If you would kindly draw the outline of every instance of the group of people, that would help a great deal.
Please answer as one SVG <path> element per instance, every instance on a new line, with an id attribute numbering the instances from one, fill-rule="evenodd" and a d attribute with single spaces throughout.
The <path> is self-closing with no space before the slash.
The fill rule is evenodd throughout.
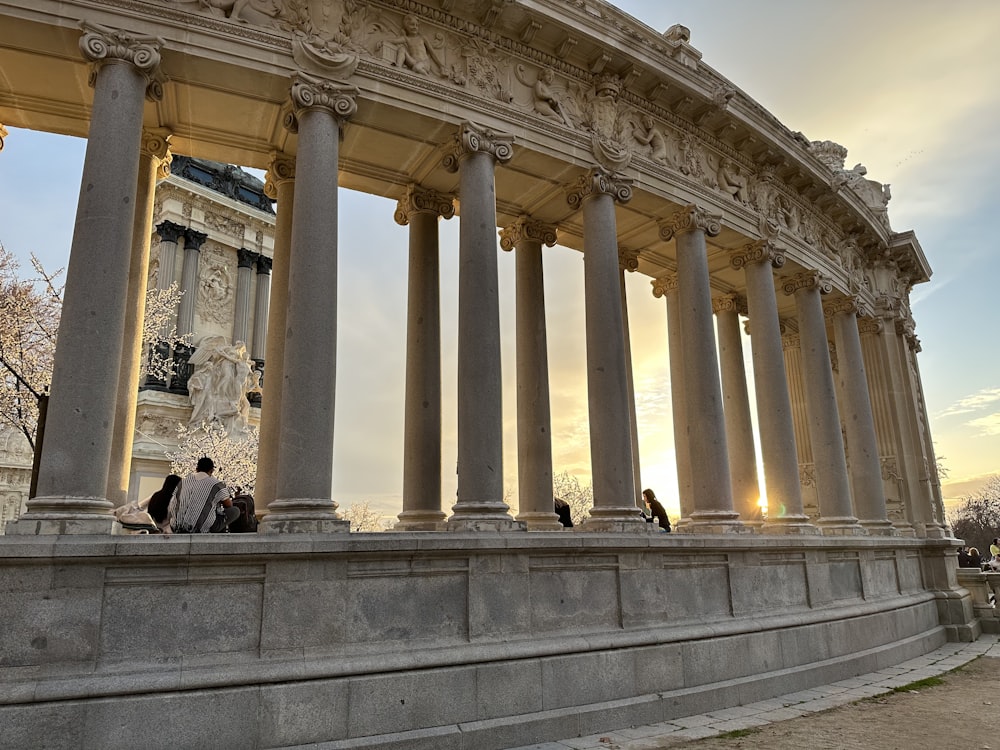
<path id="1" fill-rule="evenodd" d="M 960 547 L 958 551 L 958 559 L 959 567 L 995 571 L 1000 571 L 1000 537 L 993 539 L 989 549 L 990 555 L 989 559 L 983 560 L 982 555 L 976 547 Z"/>
<path id="2" fill-rule="evenodd" d="M 214 461 L 208 457 L 203 457 L 198 460 L 195 472 L 182 479 L 179 475 L 171 474 L 166 477 L 161 488 L 134 506 L 123 506 L 116 511 L 116 518 L 125 528 L 148 525 L 150 518 L 154 527 L 145 531 L 155 533 L 224 533 L 241 515 L 241 510 L 233 504 L 234 493 L 225 483 L 213 476 L 215 468 Z"/>
<path id="3" fill-rule="evenodd" d="M 662 532 L 671 532 L 671 525 L 665 509 L 656 497 L 654 491 L 647 488 L 641 493 L 648 512 L 641 512 L 647 523 L 657 522 Z M 571 508 L 568 502 L 559 497 L 554 497 L 554 509 L 559 518 L 560 523 L 565 527 L 573 527 Z"/>

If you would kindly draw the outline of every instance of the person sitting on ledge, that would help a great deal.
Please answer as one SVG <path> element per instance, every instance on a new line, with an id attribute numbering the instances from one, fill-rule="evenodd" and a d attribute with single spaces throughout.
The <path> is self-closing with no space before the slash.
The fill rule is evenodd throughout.
<path id="1" fill-rule="evenodd" d="M 212 458 L 202 457 L 197 461 L 196 472 L 184 478 L 176 489 L 170 504 L 170 515 L 173 519 L 173 533 L 217 533 L 227 531 L 229 525 L 241 515 L 239 509 L 233 506 L 231 490 L 221 481 L 212 476 L 215 467 Z"/>
<path id="2" fill-rule="evenodd" d="M 653 491 L 647 488 L 642 493 L 643 499 L 650 512 L 650 515 L 643 514 L 647 522 L 652 523 L 655 519 L 663 532 L 671 532 L 671 525 L 665 510 L 662 505 L 657 499 Z"/>
<path id="3" fill-rule="evenodd" d="M 969 561 L 967 567 L 976 569 L 977 570 L 981 570 L 982 566 L 982 562 L 980 554 L 976 547 L 969 547 L 968 554 Z"/>
<path id="4" fill-rule="evenodd" d="M 961 568 L 965 568 L 969 567 L 969 555 L 966 547 L 963 546 L 958 549 L 957 558 L 958 556 L 958 566 Z"/>

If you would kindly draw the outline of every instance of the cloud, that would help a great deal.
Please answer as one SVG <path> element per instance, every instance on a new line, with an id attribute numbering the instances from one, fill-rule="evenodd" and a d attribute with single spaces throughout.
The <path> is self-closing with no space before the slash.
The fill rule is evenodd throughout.
<path id="1" fill-rule="evenodd" d="M 1000 401 L 1000 388 L 987 388 L 958 400 L 946 408 L 936 416 L 940 419 L 949 416 L 970 413 L 981 409 L 995 402 Z M 975 421 L 982 421 L 980 420 L 975 420 L 967 424 L 974 424 Z M 999 415 L 991 415 L 995 418 Z"/>
<path id="2" fill-rule="evenodd" d="M 966 423 L 969 426 L 979 429 L 981 434 L 990 435 L 1000 435 L 1000 411 L 987 416 L 972 420 Z"/>

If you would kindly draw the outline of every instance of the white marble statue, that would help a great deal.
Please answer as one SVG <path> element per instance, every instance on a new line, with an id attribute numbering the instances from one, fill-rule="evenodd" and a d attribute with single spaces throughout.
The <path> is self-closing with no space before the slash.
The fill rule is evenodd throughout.
<path id="1" fill-rule="evenodd" d="M 247 428 L 250 408 L 246 393 L 260 391 L 259 374 L 254 371 L 244 343 L 240 341 L 228 346 L 225 336 L 208 336 L 202 340 L 189 360 L 194 370 L 188 382 L 188 388 L 193 409 L 189 424 L 196 425 L 217 421 L 222 424 L 231 438 L 239 438 Z"/>

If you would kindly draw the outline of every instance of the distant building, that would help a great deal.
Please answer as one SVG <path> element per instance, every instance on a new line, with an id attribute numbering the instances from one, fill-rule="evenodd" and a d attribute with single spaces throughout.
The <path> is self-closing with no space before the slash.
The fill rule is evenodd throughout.
<path id="1" fill-rule="evenodd" d="M 270 276 L 273 254 L 275 214 L 261 180 L 234 166 L 176 155 L 171 164 L 171 175 L 157 184 L 154 208 L 154 233 L 151 239 L 149 288 L 167 288 L 175 281 L 184 293 L 177 312 L 177 332 L 191 334 L 192 349 L 170 352 L 177 366 L 177 374 L 166 382 L 148 378 L 139 388 L 128 499 L 140 499 L 158 487 L 171 466 L 166 454 L 177 449 L 177 426 L 188 423 L 193 408 L 187 386 L 191 371 L 188 359 L 206 337 L 221 337 L 228 345 L 244 342 L 254 369 L 263 375 Z M 0 429 L 0 534 L 5 523 L 20 516 L 28 497 L 33 453 L 24 437 L 10 428 Z M 259 423 L 259 395 L 252 395 L 249 422 Z"/>

